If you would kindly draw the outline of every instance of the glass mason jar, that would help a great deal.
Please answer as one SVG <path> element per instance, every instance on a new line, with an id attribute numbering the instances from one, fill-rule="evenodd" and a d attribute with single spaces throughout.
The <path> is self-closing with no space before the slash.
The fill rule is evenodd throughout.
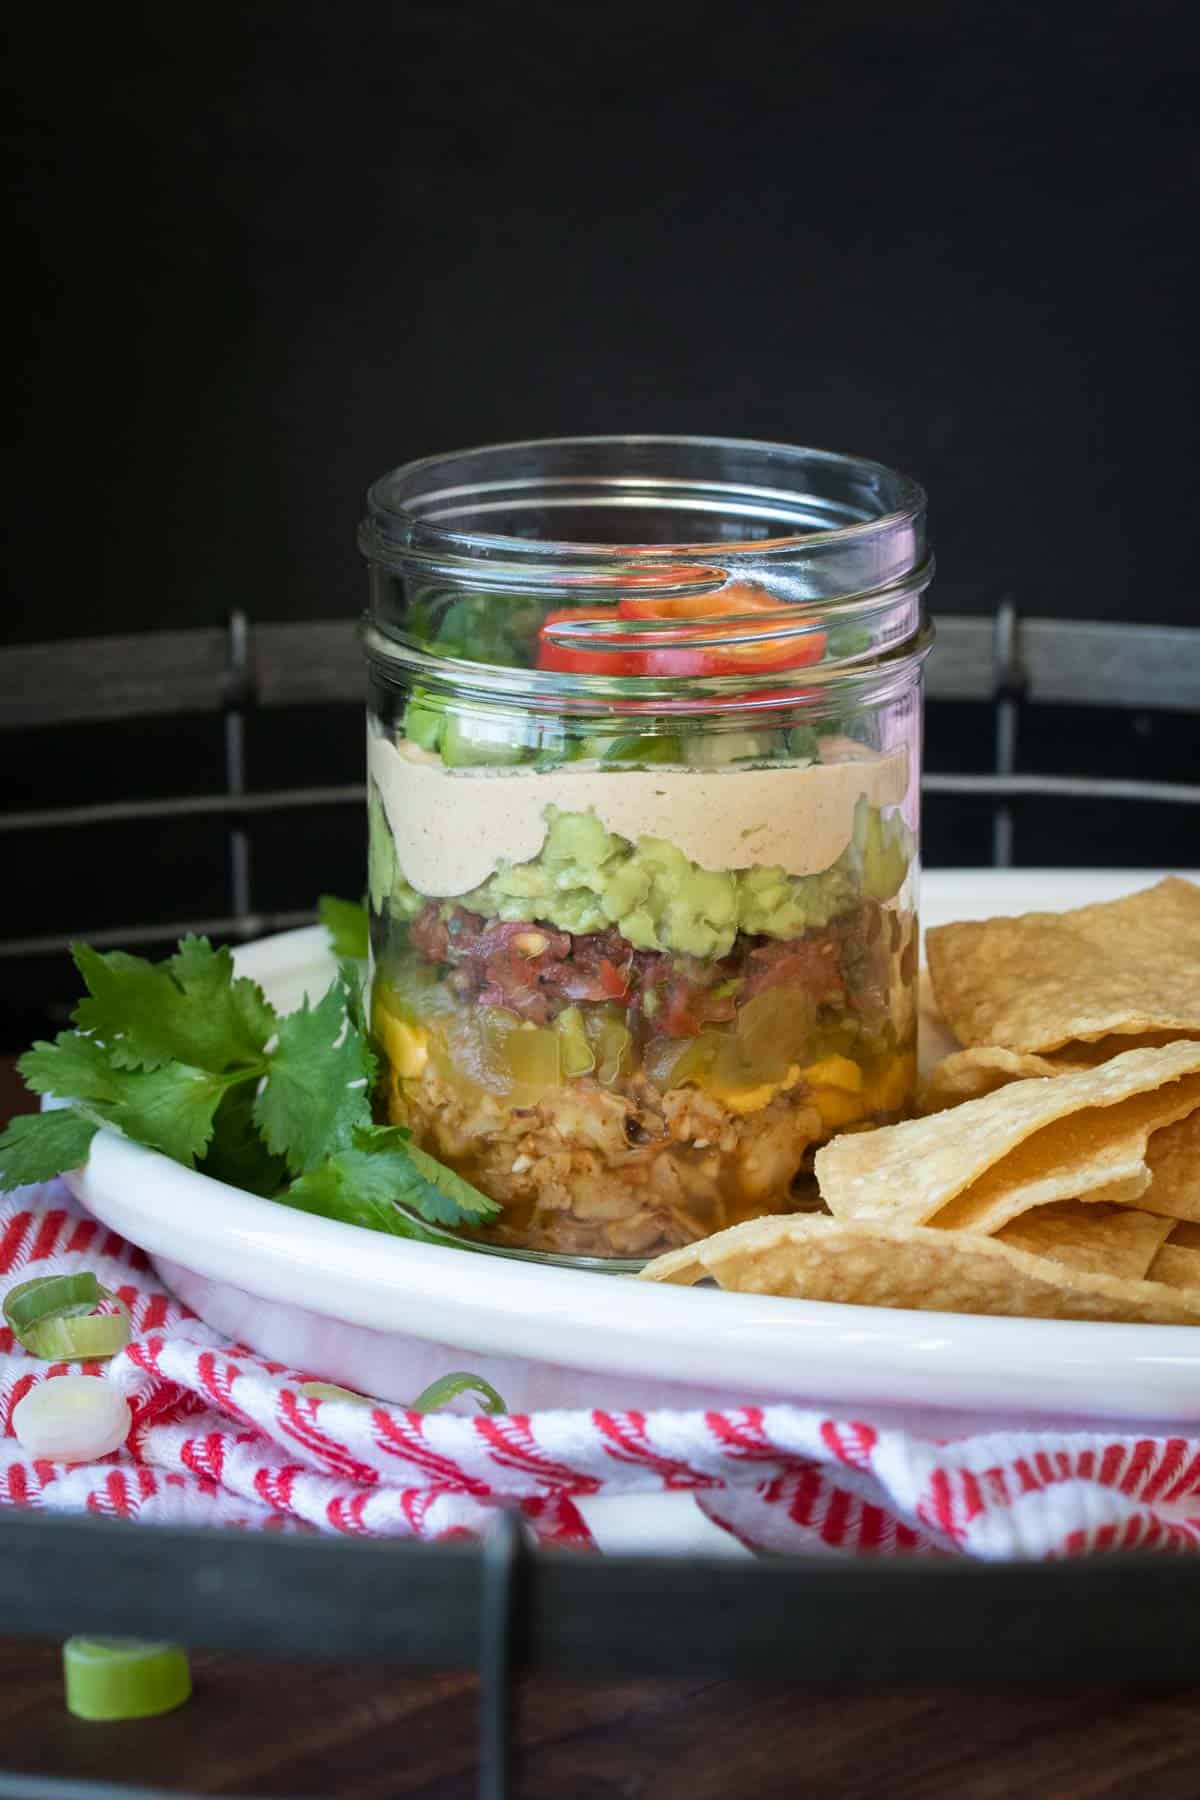
<path id="1" fill-rule="evenodd" d="M 704 438 L 610 437 L 515 443 L 425 459 L 388 474 L 371 489 L 361 542 L 370 566 L 369 816 L 373 1026 L 386 1067 L 381 1106 L 423 1146 L 502 1206 L 481 1240 L 511 1253 L 636 1262 L 748 1218 L 815 1203 L 812 1155 L 835 1132 L 903 1117 L 915 1090 L 921 668 L 932 639 L 921 599 L 931 577 L 922 489 L 902 475 L 858 458 L 773 444 Z"/>

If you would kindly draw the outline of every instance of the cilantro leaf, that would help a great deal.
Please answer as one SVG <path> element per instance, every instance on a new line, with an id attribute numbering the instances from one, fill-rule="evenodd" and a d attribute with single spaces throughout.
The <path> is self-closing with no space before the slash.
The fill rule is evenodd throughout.
<path id="1" fill-rule="evenodd" d="M 340 958 L 365 959 L 369 953 L 369 922 L 365 907 L 358 903 L 344 900 L 326 893 L 319 898 L 319 917 L 330 937 L 335 955 Z"/>
<path id="2" fill-rule="evenodd" d="M 257 1131 L 253 1116 L 255 1094 L 253 1084 L 244 1083 L 229 1089 L 221 1098 L 214 1117 L 214 1128 L 210 1145 L 196 1165 L 205 1175 L 266 1198 L 275 1197 L 288 1178 L 285 1160 L 270 1151 Z"/>
<path id="3" fill-rule="evenodd" d="M 98 1124 L 82 1117 L 72 1109 L 56 1109 L 47 1112 L 19 1115 L 13 1118 L 0 1136 L 0 1190 L 48 1180 L 54 1176 L 77 1167 L 86 1161 Z"/>
<path id="4" fill-rule="evenodd" d="M 352 1144 L 294 1182 L 282 1199 L 305 1210 L 388 1233 L 428 1241 L 441 1241 L 400 1209 L 407 1208 L 429 1224 L 445 1226 L 481 1223 L 494 1216 L 500 1208 L 459 1176 L 416 1148 L 405 1128 L 370 1126 L 356 1128 Z"/>
<path id="5" fill-rule="evenodd" d="M 418 596 L 411 615 L 412 630 L 427 641 L 429 648 L 444 655 L 463 657 L 477 662 L 506 665 L 530 662 L 545 609 L 535 598 L 503 592 L 477 592 L 460 596 L 438 618 L 435 600 Z"/>
<path id="6" fill-rule="evenodd" d="M 186 937 L 177 954 L 159 965 L 118 950 L 104 955 L 81 943 L 73 947 L 74 960 L 90 992 L 73 1014 L 77 1026 L 96 1035 L 108 1048 L 112 1061 L 119 1067 L 152 1069 L 172 1061 L 219 1073 L 231 1065 L 260 1064 L 267 1040 L 276 1026 L 274 1012 L 254 982 L 234 976 L 233 956 L 227 947 L 215 951 L 206 938 Z"/>
<path id="7" fill-rule="evenodd" d="M 31 1089 L 70 1100 L 70 1106 L 15 1120 L 0 1138 L 0 1179 L 20 1184 L 48 1178 L 85 1160 L 96 1130 L 104 1125 L 220 1180 L 307 1211 L 402 1237 L 437 1241 L 428 1227 L 478 1224 L 496 1215 L 498 1207 L 459 1176 L 413 1145 L 406 1129 L 372 1123 L 370 1097 L 377 1066 L 369 1042 L 361 965 L 345 957 L 325 997 L 280 1020 L 255 984 L 235 975 L 231 953 L 191 936 L 158 966 L 118 951 L 105 955 L 80 944 L 74 954 L 89 991 L 75 1012 L 78 1029 L 34 1045 L 19 1065 Z M 359 923 L 362 911 L 334 901 Z"/>
<path id="8" fill-rule="evenodd" d="M 118 1071 L 109 1090 L 101 1094 L 98 1082 L 72 1081 L 74 1106 L 14 1118 L 0 1138 L 0 1181 L 15 1185 L 44 1180 L 85 1162 L 94 1135 L 101 1126 L 113 1126 L 129 1137 L 190 1167 L 211 1141 L 216 1108 L 231 1085 L 247 1078 L 239 1073 L 220 1075 L 175 1064 L 152 1071 Z M 55 1047 L 43 1044 L 35 1053 L 49 1052 Z M 88 1084 L 91 1090 L 85 1095 L 79 1091 Z"/>
<path id="9" fill-rule="evenodd" d="M 368 1024 L 366 1014 L 365 985 L 362 971 L 357 963 L 343 958 L 338 965 L 338 981 L 341 987 L 347 1015 L 351 1028 L 364 1036 L 368 1037 Z"/>
<path id="10" fill-rule="evenodd" d="M 279 1198 L 288 1204 L 306 1212 L 393 1235 L 421 1241 L 435 1241 L 432 1234 L 396 1206 L 396 1182 L 385 1166 L 390 1159 L 354 1148 L 341 1151 L 294 1182 Z"/>
<path id="11" fill-rule="evenodd" d="M 355 1133 L 355 1147 L 371 1151 L 376 1162 L 387 1171 L 394 1199 L 415 1210 L 431 1224 L 450 1225 L 482 1223 L 496 1215 L 501 1209 L 466 1180 L 412 1143 L 407 1128 L 390 1126 L 373 1126 Z"/>
<path id="12" fill-rule="evenodd" d="M 171 1061 L 151 1071 L 114 1066 L 114 1051 L 80 1032 L 65 1032 L 52 1043 L 39 1042 L 20 1060 L 18 1067 L 30 1089 L 75 1101 L 77 1114 L 97 1124 L 113 1125 L 130 1137 L 189 1165 L 206 1149 L 212 1135 L 215 1114 L 228 1090 L 249 1081 L 256 1071 L 236 1070 L 222 1074 Z"/>
<path id="13" fill-rule="evenodd" d="M 114 1126 L 134 1140 L 162 1152 L 188 1167 L 207 1149 L 213 1133 L 215 1113 L 224 1094 L 231 1085 L 247 1078 L 241 1071 L 222 1075 L 172 1062 L 153 1070 L 123 1071 L 117 1096 L 111 1100 L 80 1100 L 77 1110 L 86 1117 Z"/>
<path id="14" fill-rule="evenodd" d="M 257 1060 L 277 1026 L 276 1013 L 255 981 L 236 975 L 233 953 L 227 945 L 214 950 L 208 938 L 189 934 L 180 940 L 177 953 L 166 962 L 185 996 L 197 1006 L 210 1009 L 228 1032 L 232 1053 L 226 1060 L 231 1063 Z"/>
<path id="15" fill-rule="evenodd" d="M 254 1118 L 270 1150 L 284 1157 L 293 1176 L 302 1176 L 338 1152 L 352 1147 L 354 1128 L 370 1124 L 369 1094 L 376 1072 L 376 1060 L 349 1013 L 349 1000 L 342 980 L 335 982 L 314 1009 L 306 998 L 301 1008 L 280 1021 L 277 1046 L 270 1058 L 267 1077 L 254 1105 Z"/>
<path id="16" fill-rule="evenodd" d="M 482 1223 L 496 1216 L 501 1209 L 462 1177 L 416 1146 L 408 1144 L 405 1153 L 406 1175 L 397 1198 L 432 1223 L 448 1225 Z"/>
<path id="17" fill-rule="evenodd" d="M 62 1032 L 53 1043 L 38 1041 L 21 1057 L 17 1066 L 27 1086 L 34 1092 L 73 1099 L 103 1101 L 115 1099 L 119 1091 L 121 1073 L 113 1068 L 108 1053 L 98 1041 L 79 1032 Z"/>

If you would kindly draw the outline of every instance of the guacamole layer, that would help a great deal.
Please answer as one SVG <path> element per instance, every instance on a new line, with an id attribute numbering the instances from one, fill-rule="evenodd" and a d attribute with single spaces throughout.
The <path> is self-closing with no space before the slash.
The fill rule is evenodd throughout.
<path id="1" fill-rule="evenodd" d="M 787 940 L 825 924 L 864 897 L 886 902 L 901 889 L 912 857 L 912 839 L 898 811 L 886 814 L 860 799 L 850 844 L 834 866 L 816 875 L 796 877 L 775 866 L 713 872 L 699 867 L 666 839 L 644 835 L 634 842 L 608 831 L 594 812 L 565 812 L 548 805 L 546 840 L 536 858 L 515 864 L 502 860 L 485 883 L 443 904 L 505 921 L 538 920 L 575 935 L 614 927 L 636 949 L 705 957 L 726 956 L 739 932 Z M 378 787 L 371 783 L 369 883 L 372 908 L 404 921 L 414 918 L 427 901 L 402 875 Z"/>

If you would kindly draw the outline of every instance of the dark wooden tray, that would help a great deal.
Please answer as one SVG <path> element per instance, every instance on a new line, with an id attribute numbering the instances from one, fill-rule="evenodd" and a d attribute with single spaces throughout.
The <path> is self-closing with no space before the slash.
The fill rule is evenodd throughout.
<path id="1" fill-rule="evenodd" d="M 995 1565 L 926 1558 L 895 1561 L 598 1557 L 531 1549 L 516 1515 L 504 1511 L 484 1544 L 443 1546 L 196 1531 L 14 1513 L 0 1516 L 0 1617 L 8 1634 L 61 1638 L 78 1631 L 156 1637 L 270 1659 L 347 1659 L 397 1671 L 477 1668 L 481 1684 L 478 1793 L 494 1800 L 510 1792 L 510 1716 L 515 1676 L 780 1679 L 807 1691 L 872 1693 L 933 1685 L 956 1688 L 1082 1686 L 1106 1683 L 1176 1685 L 1193 1680 L 1200 1661 L 1200 1560 L 1125 1555 L 1081 1561 Z M 13 1772 L 0 1773 L 0 1795 L 20 1800 L 143 1800 L 156 1790 Z"/>

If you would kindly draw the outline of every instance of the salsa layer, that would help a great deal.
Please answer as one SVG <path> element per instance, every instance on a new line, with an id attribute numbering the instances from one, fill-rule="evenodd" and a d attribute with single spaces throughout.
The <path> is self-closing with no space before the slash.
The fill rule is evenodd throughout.
<path id="1" fill-rule="evenodd" d="M 446 968 L 449 988 L 464 1003 L 505 1009 L 539 1026 L 549 1023 L 565 1009 L 581 1003 L 603 1003 L 627 1010 L 630 1025 L 644 1024 L 670 1039 L 692 1037 L 710 1025 L 733 1022 L 739 1009 L 770 989 L 792 987 L 816 1004 L 847 1008 L 866 1020 L 885 1016 L 896 917 L 868 900 L 824 926 L 783 941 L 740 933 L 726 956 L 706 959 L 637 950 L 614 928 L 574 935 L 541 923 L 488 920 L 464 908 L 428 903 L 409 926 L 408 945 L 425 962 Z"/>

